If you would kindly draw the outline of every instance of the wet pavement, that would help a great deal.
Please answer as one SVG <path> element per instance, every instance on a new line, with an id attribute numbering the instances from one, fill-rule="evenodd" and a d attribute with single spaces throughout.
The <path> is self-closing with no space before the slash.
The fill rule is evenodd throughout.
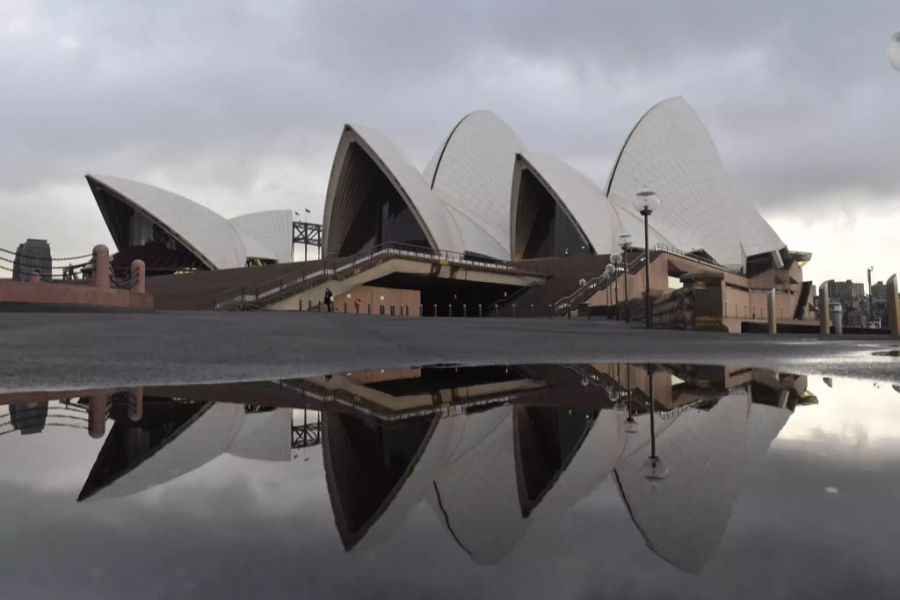
<path id="1" fill-rule="evenodd" d="M 894 548 L 900 529 L 894 515 L 900 492 L 900 386 L 893 377 L 865 379 L 810 375 L 811 371 L 672 362 L 544 362 L 467 366 L 419 363 L 396 369 L 325 370 L 306 376 L 203 385 L 162 385 L 151 377 L 121 385 L 113 375 L 89 388 L 40 388 L 0 394 L 0 502 L 4 545 L 0 576 L 7 597 L 571 598 L 603 597 L 746 598 L 893 598 L 900 590 Z"/>
<path id="2" fill-rule="evenodd" d="M 443 363 L 470 364 L 575 363 L 620 361 L 687 362 L 698 364 L 740 365 L 828 375 L 900 381 L 900 361 L 889 355 L 875 355 L 900 349 L 900 341 L 883 336 L 843 337 L 742 335 L 645 329 L 597 319 L 412 318 L 272 312 L 241 313 L 159 312 L 123 314 L 0 313 L 0 391 L 98 386 L 105 383 L 116 385 L 216 382 L 300 377 L 339 370 L 357 370 Z"/>

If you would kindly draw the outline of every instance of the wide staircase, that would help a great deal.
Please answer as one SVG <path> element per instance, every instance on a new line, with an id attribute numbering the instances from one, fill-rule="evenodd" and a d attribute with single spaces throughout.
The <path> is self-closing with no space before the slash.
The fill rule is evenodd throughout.
<path id="1" fill-rule="evenodd" d="M 443 251 L 437 252 L 424 248 L 399 244 L 385 244 L 349 257 L 331 258 L 318 261 L 195 273 L 152 278 L 148 280 L 148 290 L 157 300 L 157 307 L 165 309 L 250 310 L 265 307 L 330 281 L 340 281 L 359 274 L 385 262 L 397 259 L 507 274 L 520 274 L 537 275 L 514 265 L 478 260 L 459 253 Z"/>
<path id="2" fill-rule="evenodd" d="M 519 317 L 528 317 L 532 316 L 541 317 L 554 316 L 560 314 L 555 308 L 556 301 L 580 287 L 580 280 L 592 280 L 602 273 L 609 261 L 609 257 L 605 255 L 592 255 L 560 258 L 534 259 L 518 261 L 514 264 L 519 267 L 541 272 L 549 275 L 543 284 L 531 287 L 523 288 L 511 296 L 491 307 L 490 316 Z"/>

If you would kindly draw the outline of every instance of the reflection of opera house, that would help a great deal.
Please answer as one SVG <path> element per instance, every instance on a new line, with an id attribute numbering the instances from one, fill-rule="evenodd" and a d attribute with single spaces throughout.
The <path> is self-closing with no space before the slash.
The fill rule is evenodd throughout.
<path id="1" fill-rule="evenodd" d="M 712 275 L 722 289 L 720 319 L 763 318 L 765 298 L 753 292 L 777 288 L 780 318 L 803 318 L 809 294 L 800 269 L 810 255 L 790 251 L 750 202 L 736 193 L 713 142 L 695 111 L 681 98 L 669 98 L 652 107 L 628 134 L 608 177 L 602 185 L 557 158 L 531 150 L 508 125 L 492 112 L 475 111 L 458 122 L 421 173 L 385 135 L 360 125 L 346 125 L 339 139 L 326 195 L 321 242 L 326 262 L 283 264 L 292 262 L 293 224 L 290 210 L 253 213 L 228 220 L 181 196 L 147 185 L 113 177 L 88 176 L 88 181 L 118 249 L 117 263 L 143 258 L 152 274 L 230 269 L 228 275 L 159 278 L 149 287 L 166 307 L 210 306 L 185 291 L 186 287 L 220 294 L 241 287 L 263 286 L 251 304 L 284 310 L 309 306 L 327 285 L 336 293 L 410 307 L 417 314 L 420 303 L 446 313 L 450 304 L 471 307 L 486 305 L 521 287 L 534 287 L 521 302 L 546 306 L 568 294 L 582 305 L 600 307 L 623 301 L 625 296 L 610 297 L 608 281 L 581 290 L 579 280 L 599 276 L 619 248 L 619 235 L 630 234 L 636 250 L 643 245 L 643 222 L 632 203 L 635 193 L 651 187 L 663 201 L 653 213 L 649 228 L 651 293 L 657 297 L 674 290 L 677 278 L 699 272 Z M 637 251 L 626 256 L 628 285 L 635 295 L 643 293 L 643 264 Z M 251 301 L 242 293 L 238 299 L 215 303 L 220 309 L 248 305 Z M 341 270 L 351 260 L 353 270 Z M 551 275 L 552 285 L 540 285 Z"/>
<path id="2" fill-rule="evenodd" d="M 633 365 L 446 367 L 352 373 L 283 382 L 142 389 L 138 412 L 131 397 L 122 407 L 113 402 L 106 416 L 113 423 L 81 493 L 82 500 L 125 496 L 152 488 L 194 470 L 225 453 L 253 460 L 290 460 L 297 432 L 296 409 L 316 409 L 329 495 L 339 536 L 348 552 L 377 545 L 394 533 L 412 508 L 424 500 L 456 544 L 476 562 L 487 565 L 501 561 L 525 535 L 532 521 L 563 512 L 596 490 L 605 479 L 613 475 L 632 520 L 653 552 L 683 570 L 697 572 L 711 558 L 724 534 L 745 475 L 760 460 L 797 405 L 813 402 L 803 378 L 758 370 L 715 367 L 645 367 Z M 656 408 L 656 447 L 669 472 L 663 481 L 649 481 L 641 468 L 649 454 L 650 396 Z M 32 434 L 43 427 L 22 420 L 23 409 L 15 408 L 17 430 Z"/>

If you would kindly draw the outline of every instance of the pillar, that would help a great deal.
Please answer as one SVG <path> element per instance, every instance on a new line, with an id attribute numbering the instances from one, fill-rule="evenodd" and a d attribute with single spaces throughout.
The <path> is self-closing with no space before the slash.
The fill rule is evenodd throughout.
<path id="1" fill-rule="evenodd" d="M 105 245 L 100 244 L 93 248 L 92 259 L 93 273 L 92 271 L 91 285 L 94 287 L 108 289 L 110 286 L 110 274 L 109 251 Z"/>
<path id="2" fill-rule="evenodd" d="M 144 261 L 136 259 L 131 262 L 131 290 L 137 293 L 144 294 L 146 289 L 145 285 L 146 281 L 146 267 Z"/>
<path id="3" fill-rule="evenodd" d="M 887 280 L 887 303 L 889 327 L 890 335 L 894 337 L 900 337 L 900 298 L 898 298 L 898 283 L 896 273 Z"/>
<path id="4" fill-rule="evenodd" d="M 769 334 L 773 335 L 777 333 L 777 324 L 776 301 L 776 291 L 773 287 L 767 295 L 768 303 L 768 328 Z"/>
<path id="5" fill-rule="evenodd" d="M 821 335 L 828 335 L 830 332 L 830 305 L 827 282 L 821 285 L 819 289 L 819 296 L 820 300 L 819 304 L 820 332 Z"/>

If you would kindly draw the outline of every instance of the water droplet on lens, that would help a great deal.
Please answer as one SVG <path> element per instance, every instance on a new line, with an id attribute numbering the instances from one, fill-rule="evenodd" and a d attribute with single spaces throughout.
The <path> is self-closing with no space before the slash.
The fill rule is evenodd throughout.
<path id="1" fill-rule="evenodd" d="M 900 31 L 892 36 L 890 43 L 889 43 L 887 52 L 890 63 L 896 70 L 900 71 Z"/>

